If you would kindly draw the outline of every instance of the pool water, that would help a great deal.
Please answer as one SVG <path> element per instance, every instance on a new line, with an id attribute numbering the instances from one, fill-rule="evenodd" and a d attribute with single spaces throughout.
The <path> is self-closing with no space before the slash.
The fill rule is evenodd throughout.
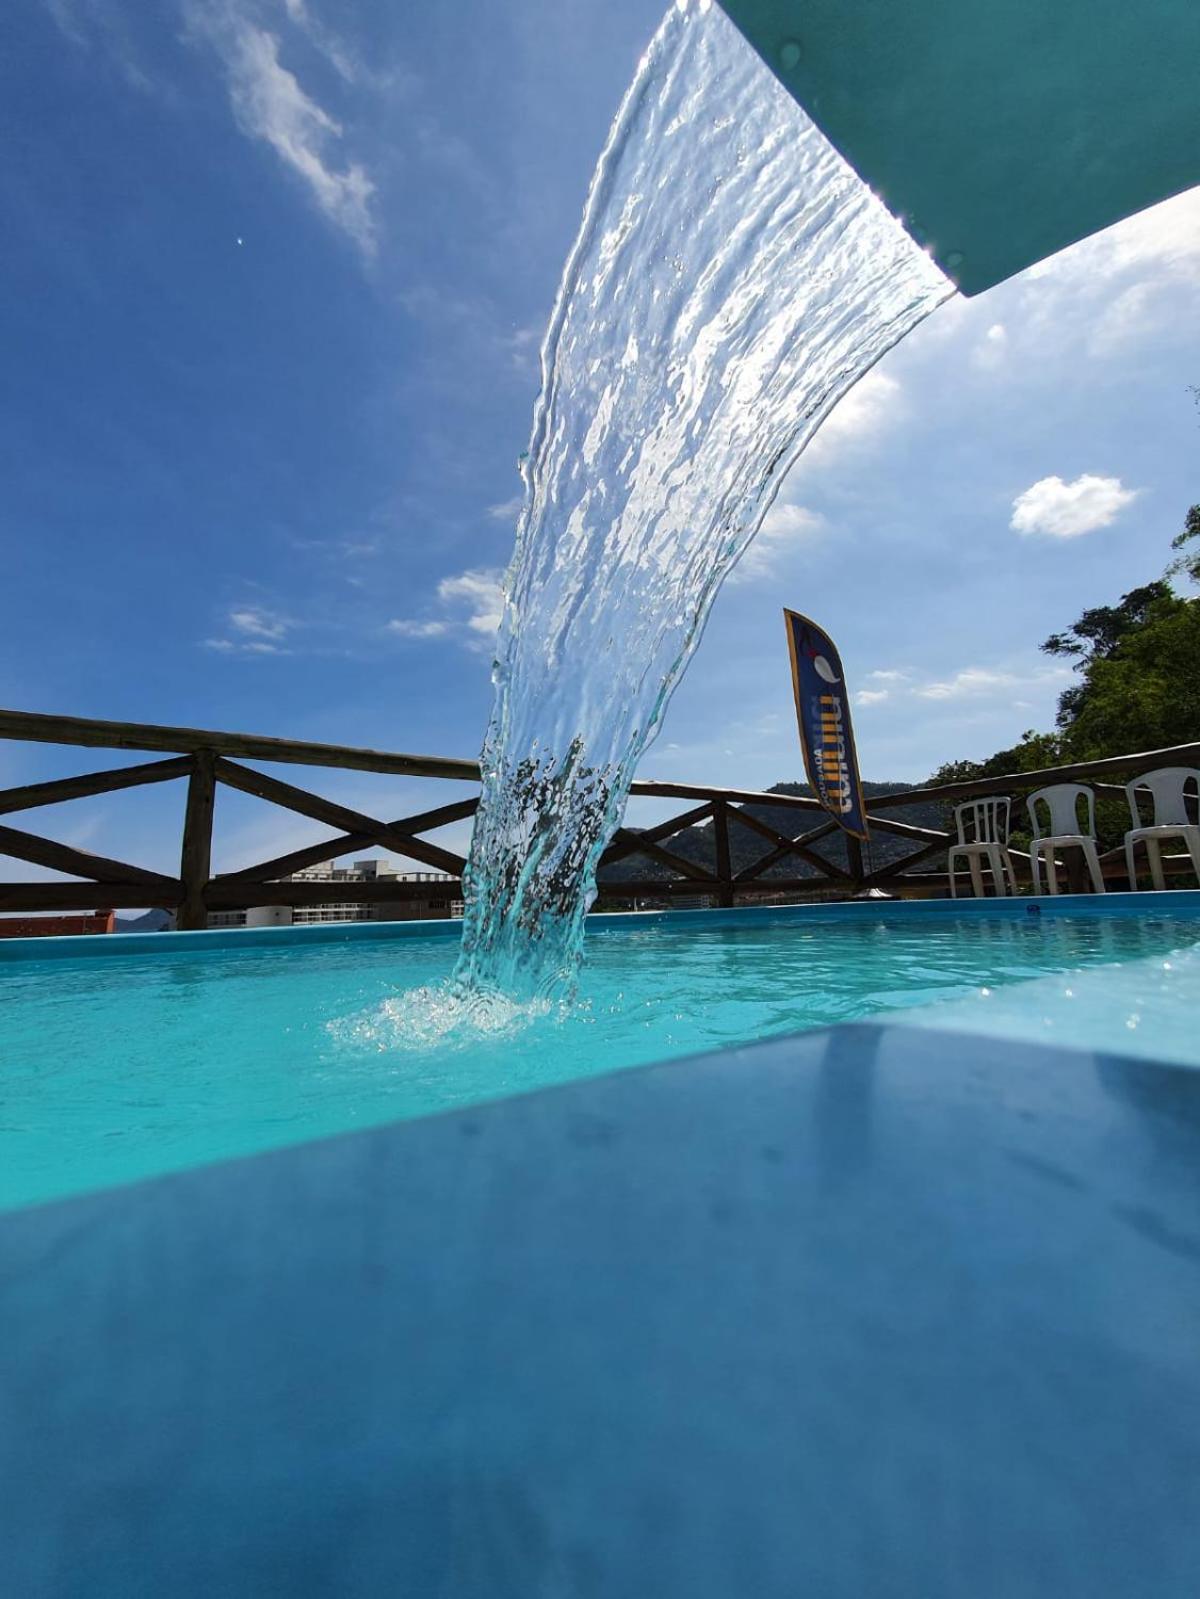
<path id="1" fill-rule="evenodd" d="M 442 990 L 458 949 L 452 936 L 388 936 L 329 941 L 171 935 L 66 958 L 0 959 L 0 1206 L 26 1203 L 400 1118 L 412 1117 L 589 1075 L 794 1031 L 926 1006 L 920 1021 L 1044 1037 L 1048 1012 L 1057 1040 L 1200 1062 L 1194 1019 L 1200 994 L 1199 918 L 1173 894 L 1178 910 L 1156 914 L 1026 914 L 1019 904 L 991 914 L 933 906 L 863 907 L 596 919 L 578 1003 L 549 1013 L 495 1012 L 464 1018 Z"/>

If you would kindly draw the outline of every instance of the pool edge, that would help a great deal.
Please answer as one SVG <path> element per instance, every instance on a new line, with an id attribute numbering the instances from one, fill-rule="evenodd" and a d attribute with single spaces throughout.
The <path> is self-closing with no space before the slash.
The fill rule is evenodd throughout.
<path id="1" fill-rule="evenodd" d="M 994 899 L 952 899 L 861 901 L 790 905 L 762 905 L 709 909 L 595 913 L 587 917 L 587 931 L 632 931 L 649 926 L 751 926 L 771 923 L 934 918 L 949 915 L 1016 921 L 1027 915 L 1119 917 L 1134 914 L 1194 914 L 1200 918 L 1200 888 L 1145 892 L 1122 892 Z M 447 939 L 461 934 L 462 918 L 430 920 L 329 923 L 257 928 L 214 928 L 205 930 L 0 939 L 0 964 L 30 960 L 165 956 L 204 949 L 296 947 L 335 942 L 384 942 L 396 939 Z"/>

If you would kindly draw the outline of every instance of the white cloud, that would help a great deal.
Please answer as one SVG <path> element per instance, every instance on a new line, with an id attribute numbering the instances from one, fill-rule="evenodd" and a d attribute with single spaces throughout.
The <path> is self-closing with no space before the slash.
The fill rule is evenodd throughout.
<path id="1" fill-rule="evenodd" d="M 275 655 L 289 653 L 278 645 L 264 640 L 233 640 L 227 637 L 218 636 L 207 638 L 203 641 L 204 647 L 223 653 L 262 655 Z"/>
<path id="2" fill-rule="evenodd" d="M 1087 346 L 1093 354 L 1108 355 L 1152 332 L 1157 321 L 1159 297 L 1157 285 L 1152 281 L 1141 280 L 1131 284 L 1120 292 L 1100 313 L 1091 325 Z"/>
<path id="3" fill-rule="evenodd" d="M 1040 479 L 1014 499 L 1010 528 L 1023 535 L 1042 534 L 1056 538 L 1074 538 L 1110 525 L 1119 513 L 1136 499 L 1138 491 L 1124 488 L 1119 478 L 1084 474 L 1067 484 L 1057 475 Z"/>
<path id="4" fill-rule="evenodd" d="M 920 698 L 941 700 L 980 696 L 1011 688 L 1017 680 L 1011 673 L 970 667 L 959 671 L 950 679 L 928 683 L 917 688 L 915 692 Z"/>
<path id="5" fill-rule="evenodd" d="M 231 608 L 228 617 L 228 624 L 234 632 L 265 640 L 276 641 L 282 639 L 288 630 L 289 624 L 285 619 L 261 607 L 247 606 Z"/>
<path id="6" fill-rule="evenodd" d="M 869 680 L 880 682 L 893 683 L 901 682 L 910 675 L 906 672 L 896 669 L 876 669 L 866 674 Z"/>
<path id="7" fill-rule="evenodd" d="M 466 626 L 476 633 L 492 639 L 500 627 L 504 606 L 504 594 L 501 574 L 493 570 L 469 570 L 461 574 L 441 580 L 437 588 L 438 599 L 451 608 L 466 607 Z"/>
<path id="8" fill-rule="evenodd" d="M 1200 188 L 1195 188 L 1126 219 L 1033 266 L 1027 276 L 1034 281 L 1095 281 L 1098 277 L 1111 280 L 1131 269 L 1154 268 L 1200 278 Z"/>
<path id="9" fill-rule="evenodd" d="M 890 691 L 886 689 L 879 690 L 860 690 L 854 696 L 854 705 L 861 707 L 866 707 L 887 701 L 890 697 Z"/>
<path id="10" fill-rule="evenodd" d="M 902 387 L 898 379 L 875 366 L 862 378 L 833 409 L 808 447 L 804 459 L 811 465 L 827 465 L 838 454 L 873 442 L 904 416 L 905 405 Z"/>
<path id="11" fill-rule="evenodd" d="M 494 520 L 504 523 L 511 523 L 518 516 L 524 505 L 524 494 L 518 494 L 507 500 L 490 505 L 487 509 L 488 516 Z"/>
<path id="12" fill-rule="evenodd" d="M 477 649 L 491 644 L 500 625 L 504 602 L 502 574 L 490 569 L 473 569 L 443 579 L 437 584 L 436 597 L 443 615 L 422 619 L 395 619 L 386 623 L 386 631 L 398 637 L 420 640 L 455 638 Z"/>
<path id="13" fill-rule="evenodd" d="M 442 636 L 448 631 L 448 622 L 438 620 L 394 619 L 385 624 L 388 631 L 398 636 L 416 639 L 425 639 Z"/>
<path id="14" fill-rule="evenodd" d="M 74 46 L 85 51 L 98 50 L 105 54 L 131 87 L 145 94 L 169 100 L 172 92 L 162 81 L 150 75 L 141 64 L 134 42 L 134 33 L 120 6 L 100 0 L 43 0 L 44 6 L 62 35 Z"/>
<path id="15" fill-rule="evenodd" d="M 732 583 L 747 582 L 774 575 L 780 559 L 790 548 L 819 534 L 825 527 L 824 517 L 799 504 L 777 501 L 771 507 L 754 539 L 737 564 L 731 578 Z"/>
<path id="16" fill-rule="evenodd" d="M 203 38 L 216 50 L 224 65 L 234 117 L 245 135 L 269 143 L 283 162 L 304 181 L 319 209 L 369 256 L 375 249 L 375 226 L 370 204 L 374 187 L 364 168 L 354 161 L 339 169 L 328 158 L 329 146 L 342 137 L 342 126 L 305 91 L 293 73 L 279 62 L 279 37 L 256 25 L 230 1 L 189 0 L 186 12 L 193 34 Z M 302 5 L 292 19 L 306 14 Z"/>
<path id="17" fill-rule="evenodd" d="M 984 371 L 995 371 L 1004 364 L 1009 341 L 1007 329 L 1003 323 L 996 322 L 989 327 L 972 353 L 971 358 L 972 364 L 978 369 Z"/>
<path id="18" fill-rule="evenodd" d="M 915 687 L 913 691 L 918 698 L 941 701 L 979 698 L 1024 688 L 1060 685 L 1073 677 L 1070 667 L 1040 667 L 1023 673 L 1006 670 L 971 667 L 963 668 L 948 679 L 931 682 Z"/>
<path id="19" fill-rule="evenodd" d="M 545 325 L 543 320 L 518 327 L 502 341 L 510 356 L 513 367 L 522 374 L 536 372 L 539 363 L 540 345 Z"/>
<path id="20" fill-rule="evenodd" d="M 289 620 L 263 607 L 255 605 L 231 606 L 226 616 L 224 633 L 203 640 L 204 647 L 217 652 L 229 654 L 274 655 L 291 653 L 285 646 L 284 641 L 292 625 Z"/>
<path id="21" fill-rule="evenodd" d="M 1020 310 L 1023 340 L 1035 360 L 1080 344 L 1093 357 L 1109 357 L 1128 347 L 1132 341 L 1166 330 L 1183 313 L 1200 287 L 1200 191 L 1199 187 L 1127 219 L 1033 266 L 1022 276 Z M 1180 288 L 1190 297 L 1180 302 Z"/>
<path id="22" fill-rule="evenodd" d="M 77 14 L 73 0 L 43 0 L 45 8 L 64 37 L 81 48 L 87 48 L 89 41 L 84 25 Z"/>
<path id="23" fill-rule="evenodd" d="M 343 43 L 314 15 L 304 0 L 283 0 L 283 5 L 290 22 L 306 35 L 312 45 L 322 54 L 345 81 L 354 83 L 360 75 L 359 66 Z"/>

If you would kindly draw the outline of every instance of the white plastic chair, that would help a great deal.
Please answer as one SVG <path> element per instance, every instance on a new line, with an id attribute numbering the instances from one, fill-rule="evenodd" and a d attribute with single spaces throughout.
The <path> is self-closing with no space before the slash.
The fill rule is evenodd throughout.
<path id="1" fill-rule="evenodd" d="M 1033 832 L 1030 847 L 1030 857 L 1033 893 L 1041 895 L 1040 866 L 1044 855 L 1049 893 L 1058 894 L 1057 871 L 1054 855 L 1056 848 L 1077 847 L 1083 852 L 1095 893 L 1104 893 L 1105 889 L 1095 840 L 1094 793 L 1089 787 L 1075 784 L 1056 784 L 1039 790 L 1028 796 L 1027 805 Z M 1086 800 L 1087 816 L 1086 833 L 1079 830 L 1078 803 L 1081 797 Z M 1048 817 L 1048 831 L 1043 831 L 1038 808 L 1039 804 L 1045 807 Z"/>
<path id="2" fill-rule="evenodd" d="M 1006 796 L 967 802 L 954 808 L 958 842 L 947 852 L 951 897 L 957 897 L 957 858 L 964 858 L 969 871 L 973 895 L 984 897 L 983 867 L 985 861 L 990 868 L 996 895 L 1000 897 L 1018 892 L 1014 865 L 1008 847 L 1008 837 L 1011 802 Z"/>
<path id="3" fill-rule="evenodd" d="M 1189 819 L 1186 786 L 1192 782 L 1200 793 L 1200 769 L 1169 767 L 1151 771 L 1126 784 L 1126 791 L 1134 826 L 1125 834 L 1125 852 L 1131 890 L 1138 887 L 1135 864 L 1135 848 L 1140 843 L 1145 847 L 1154 890 L 1162 890 L 1166 887 L 1160 845 L 1167 838 L 1181 838 L 1189 853 L 1195 874 L 1200 883 L 1200 825 Z M 1147 790 L 1152 797 L 1153 825 L 1143 826 L 1139 805 L 1139 790 Z"/>

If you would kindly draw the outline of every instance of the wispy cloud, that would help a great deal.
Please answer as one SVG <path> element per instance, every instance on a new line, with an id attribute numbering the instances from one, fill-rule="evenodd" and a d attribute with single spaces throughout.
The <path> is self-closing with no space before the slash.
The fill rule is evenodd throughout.
<path id="1" fill-rule="evenodd" d="M 1064 667 L 1043 667 L 1024 672 L 971 666 L 958 671 L 952 677 L 915 686 L 912 691 L 919 698 L 938 701 L 971 699 L 1001 694 L 1010 694 L 1015 690 L 1060 684 L 1072 679 L 1071 669 Z"/>
<path id="2" fill-rule="evenodd" d="M 1071 668 L 1063 666 L 1020 663 L 1012 666 L 968 666 L 942 678 L 922 678 L 911 672 L 892 669 L 875 670 L 865 675 L 867 681 L 876 686 L 861 689 L 854 694 L 854 705 L 865 709 L 884 704 L 895 706 L 904 702 L 963 702 L 984 701 L 1031 690 L 1060 689 L 1072 676 Z"/>
<path id="3" fill-rule="evenodd" d="M 223 632 L 203 640 L 205 648 L 227 654 L 272 655 L 291 653 L 285 646 L 285 641 L 294 624 L 288 619 L 263 607 L 255 605 L 232 606 L 226 614 Z"/>
<path id="4" fill-rule="evenodd" d="M 283 6 L 289 20 L 326 59 L 338 74 L 348 83 L 357 82 L 361 75 L 361 65 L 344 42 L 334 34 L 310 8 L 305 0 L 282 0 Z"/>
<path id="5" fill-rule="evenodd" d="M 89 40 L 86 24 L 72 0 L 42 0 L 45 8 L 62 35 L 72 43 L 82 48 L 87 48 Z"/>
<path id="6" fill-rule="evenodd" d="M 437 592 L 439 600 L 453 609 L 463 609 L 466 613 L 466 626 L 475 633 L 490 639 L 498 632 L 503 613 L 504 597 L 501 573 L 495 570 L 474 569 L 440 581 Z"/>
<path id="7" fill-rule="evenodd" d="M 442 579 L 437 585 L 436 598 L 441 614 L 428 618 L 395 618 L 386 624 L 386 631 L 395 636 L 417 640 L 451 637 L 476 649 L 491 645 L 499 628 L 503 612 L 504 598 L 501 573 L 491 569 L 473 569 Z"/>
<path id="8" fill-rule="evenodd" d="M 1101 279 L 1111 283 L 1128 270 L 1150 268 L 1169 271 L 1200 279 L 1200 189 L 1193 189 L 1135 215 L 1066 249 L 1031 268 L 1026 276 L 1031 283 L 1095 281 Z"/>
<path id="9" fill-rule="evenodd" d="M 519 514 L 524 504 L 524 498 L 523 494 L 517 494 L 507 500 L 490 505 L 487 509 L 487 513 L 490 518 L 502 523 L 512 523 Z"/>
<path id="10" fill-rule="evenodd" d="M 276 614 L 256 606 L 233 608 L 228 617 L 230 628 L 238 634 L 274 641 L 282 640 L 288 630 L 289 622 Z"/>
<path id="11" fill-rule="evenodd" d="M 442 636 L 449 630 L 449 623 L 442 620 L 393 619 L 386 624 L 386 630 L 396 636 L 414 639 L 428 639 Z"/>
<path id="12" fill-rule="evenodd" d="M 44 7 L 63 37 L 76 47 L 85 51 L 96 49 L 115 66 L 128 85 L 149 96 L 170 100 L 173 96 L 173 90 L 146 70 L 136 49 L 132 31 L 120 5 L 116 0 L 43 0 Z"/>
<path id="13" fill-rule="evenodd" d="M 1164 331 L 1181 312 L 1180 288 L 1191 304 L 1200 285 L 1200 189 L 1194 189 L 1136 215 L 1032 267 L 1022 278 L 1021 315 L 1024 347 L 1040 360 L 1079 345 L 1092 357 L 1112 358 L 1140 339 Z"/>
<path id="14" fill-rule="evenodd" d="M 346 233 L 367 257 L 374 254 L 376 230 L 370 202 L 375 188 L 363 165 L 352 161 L 339 168 L 330 153 L 344 132 L 339 122 L 304 90 L 294 73 L 280 62 L 280 38 L 259 25 L 232 0 L 185 0 L 185 11 L 192 37 L 203 40 L 216 51 L 224 66 L 232 109 L 239 127 L 248 137 L 265 141 L 307 187 L 313 201 L 329 221 Z M 288 7 L 294 18 L 309 16 L 305 6 Z"/>
<path id="15" fill-rule="evenodd" d="M 1023 536 L 1039 534 L 1058 539 L 1074 538 L 1110 525 L 1121 511 L 1135 500 L 1138 491 L 1125 488 L 1119 478 L 1084 474 L 1068 483 L 1056 474 L 1039 480 L 1014 499 L 1010 527 Z"/>
<path id="16" fill-rule="evenodd" d="M 797 546 L 810 541 L 824 531 L 826 524 L 821 515 L 800 504 L 777 500 L 770 509 L 753 541 L 736 566 L 730 580 L 733 584 L 760 580 L 775 575 L 782 559 Z"/>
<path id="17" fill-rule="evenodd" d="M 1007 328 L 1003 323 L 998 322 L 990 325 L 972 352 L 971 359 L 973 365 L 978 369 L 986 372 L 995 371 L 1003 366 L 1008 352 L 1009 340 Z"/>
<path id="18" fill-rule="evenodd" d="M 857 452 L 876 441 L 903 419 L 907 408 L 900 380 L 876 366 L 862 378 L 833 409 L 808 447 L 803 458 L 810 468 L 817 466 L 827 467 L 834 459 L 848 452 Z"/>
<path id="19" fill-rule="evenodd" d="M 545 330 L 545 322 L 539 321 L 520 326 L 504 337 L 502 341 L 509 354 L 513 367 L 523 374 L 534 374 L 538 368 L 541 339 Z"/>

